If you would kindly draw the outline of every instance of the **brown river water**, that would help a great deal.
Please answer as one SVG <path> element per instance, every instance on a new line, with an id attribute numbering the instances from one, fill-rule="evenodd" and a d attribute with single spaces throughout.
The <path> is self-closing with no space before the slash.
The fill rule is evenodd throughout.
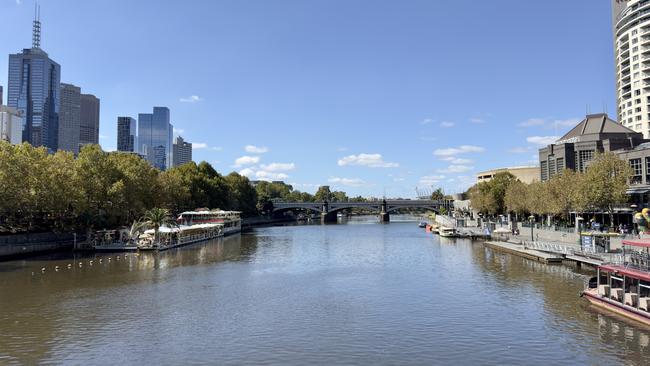
<path id="1" fill-rule="evenodd" d="M 252 232 L 159 253 L 130 254 L 50 255 L 32 259 L 0 262 L 0 364 L 29 364 L 176 365 L 181 364 L 344 365 L 511 365 L 650 365 L 650 329 L 594 310 L 578 294 L 591 273 L 567 266 L 550 266 L 490 250 L 479 242 L 439 238 L 418 229 L 415 222 L 376 223 L 373 217 L 336 225 L 314 225 L 261 228 Z"/>

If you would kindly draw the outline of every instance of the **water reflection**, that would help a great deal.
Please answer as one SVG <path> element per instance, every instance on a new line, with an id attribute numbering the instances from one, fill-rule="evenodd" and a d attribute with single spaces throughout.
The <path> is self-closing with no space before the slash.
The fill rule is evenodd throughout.
<path id="1" fill-rule="evenodd" d="M 262 228 L 249 233 L 159 253 L 104 254 L 89 256 L 51 256 L 30 260 L 0 263 L 0 363 L 33 363 L 188 364 L 405 364 L 649 364 L 650 331 L 635 324 L 594 310 L 577 295 L 590 273 L 566 266 L 551 266 L 494 251 L 470 240 L 438 238 L 417 228 L 415 222 L 380 225 L 371 217 L 336 225 L 311 225 Z"/>

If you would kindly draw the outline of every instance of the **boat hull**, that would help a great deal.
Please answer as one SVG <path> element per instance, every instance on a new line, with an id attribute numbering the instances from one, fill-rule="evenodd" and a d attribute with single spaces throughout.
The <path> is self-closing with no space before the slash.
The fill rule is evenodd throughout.
<path id="1" fill-rule="evenodd" d="M 593 289 L 583 291 L 583 296 L 593 305 L 628 318 L 642 323 L 646 325 L 650 326 L 650 313 L 635 309 L 635 308 L 622 304 L 616 301 L 599 296 Z"/>

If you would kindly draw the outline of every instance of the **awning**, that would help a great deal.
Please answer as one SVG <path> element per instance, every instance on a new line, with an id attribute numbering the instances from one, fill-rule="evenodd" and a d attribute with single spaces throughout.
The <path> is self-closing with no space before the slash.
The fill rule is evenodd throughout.
<path id="1" fill-rule="evenodd" d="M 622 241 L 623 245 L 628 245 L 637 247 L 641 247 L 650 248 L 650 239 L 633 239 L 631 240 L 624 240 Z"/>
<path id="2" fill-rule="evenodd" d="M 601 271 L 613 273 L 617 273 L 620 275 L 624 275 L 628 277 L 632 277 L 646 281 L 650 281 L 650 273 L 620 266 L 614 265 L 604 265 L 599 267 Z"/>
<path id="3" fill-rule="evenodd" d="M 650 192 L 650 186 L 634 186 L 627 189 L 626 194 L 630 195 L 633 194 L 644 194 Z"/>

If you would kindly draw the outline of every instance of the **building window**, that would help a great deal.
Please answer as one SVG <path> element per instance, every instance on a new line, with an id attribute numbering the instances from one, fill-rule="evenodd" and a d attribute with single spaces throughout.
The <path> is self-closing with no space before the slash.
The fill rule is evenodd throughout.
<path id="1" fill-rule="evenodd" d="M 632 44 L 634 44 L 638 43 L 638 38 L 633 38 L 632 40 Z"/>
<path id="2" fill-rule="evenodd" d="M 630 159 L 629 162 L 632 171 L 632 175 L 630 179 L 630 184 L 641 184 L 642 182 L 642 166 L 640 157 L 635 159 Z"/>
<path id="3" fill-rule="evenodd" d="M 641 99 L 640 98 L 636 98 L 638 99 L 635 99 L 635 104 L 640 104 L 641 103 Z"/>
<path id="4" fill-rule="evenodd" d="M 640 131 L 642 127 L 642 124 L 636 124 L 635 126 L 635 130 L 638 131 Z"/>
<path id="5" fill-rule="evenodd" d="M 645 159 L 646 169 L 646 182 L 650 182 L 650 157 L 646 157 Z"/>
<path id="6" fill-rule="evenodd" d="M 544 181 L 548 180 L 548 165 L 547 161 L 543 161 L 540 163 L 541 173 L 541 180 Z"/>
<path id="7" fill-rule="evenodd" d="M 635 107 L 635 112 L 641 112 L 641 107 L 637 107 L 636 109 Z"/>
<path id="8" fill-rule="evenodd" d="M 633 56 L 633 61 L 637 61 L 639 57 L 640 56 L 637 55 Z"/>
<path id="9" fill-rule="evenodd" d="M 556 173 L 556 166 L 555 157 L 553 156 L 549 156 L 548 159 L 548 173 L 549 179 L 553 177 Z"/>
<path id="10" fill-rule="evenodd" d="M 639 121 L 643 118 L 640 116 L 636 116 L 636 120 Z"/>
<path id="11" fill-rule="evenodd" d="M 639 96 L 641 93 L 641 91 L 639 90 L 635 90 L 635 96 Z"/>
<path id="12" fill-rule="evenodd" d="M 587 163 L 593 159 L 594 150 L 583 150 L 583 151 L 579 151 L 576 157 L 577 157 L 576 166 L 576 170 L 580 172 L 585 172 Z"/>
<path id="13" fill-rule="evenodd" d="M 559 174 L 565 169 L 564 158 L 557 158 L 556 161 L 556 172 Z"/>
<path id="14" fill-rule="evenodd" d="M 632 52 L 637 52 L 638 50 L 638 46 L 636 46 L 632 48 Z"/>

